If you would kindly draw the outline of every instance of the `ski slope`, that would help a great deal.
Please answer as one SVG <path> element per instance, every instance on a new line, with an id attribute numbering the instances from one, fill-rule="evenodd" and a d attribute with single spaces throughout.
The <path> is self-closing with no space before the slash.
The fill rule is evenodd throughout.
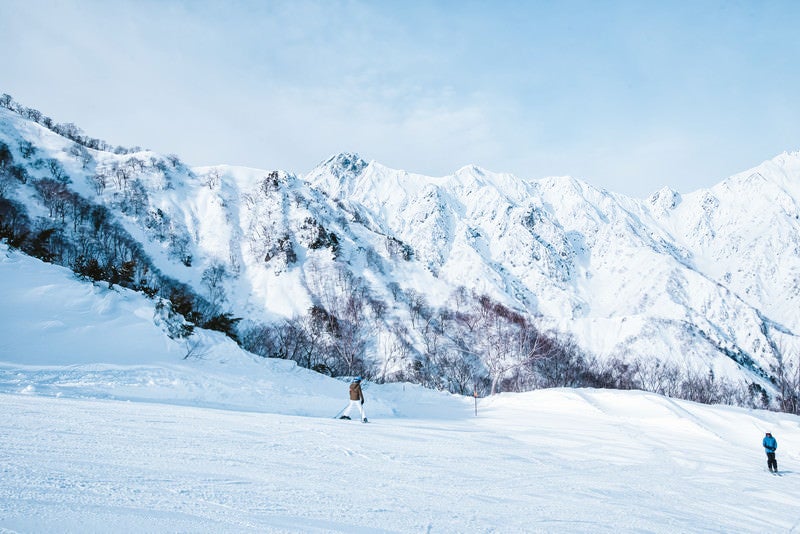
<path id="1" fill-rule="evenodd" d="M 636 393 L 561 390 L 502 396 L 480 403 L 477 418 L 464 409 L 460 417 L 374 417 L 369 424 L 314 417 L 143 402 L 0 394 L 0 453 L 3 469 L 0 491 L 0 525 L 6 532 L 663 532 L 798 532 L 800 524 L 796 443 L 800 436 L 797 418 L 732 409 L 703 407 Z M 759 440 L 765 427 L 778 436 L 782 478 L 767 474 Z M 367 399 L 381 394 L 373 385 Z"/>
<path id="2" fill-rule="evenodd" d="M 216 333 L 198 332 L 198 349 L 185 359 L 185 347 L 167 338 L 152 321 L 152 302 L 132 292 L 79 282 L 67 271 L 3 249 L 0 260 L 0 532 L 331 532 L 466 533 L 487 532 L 800 532 L 800 417 L 728 407 L 709 407 L 638 392 L 591 390 L 547 390 L 480 399 L 475 416 L 473 400 L 402 384 L 366 385 L 368 424 L 332 419 L 347 402 L 347 383 L 299 369 L 291 362 L 261 359 L 244 353 Z M 760 441 L 767 430 L 777 437 L 780 477 L 769 474 Z"/>

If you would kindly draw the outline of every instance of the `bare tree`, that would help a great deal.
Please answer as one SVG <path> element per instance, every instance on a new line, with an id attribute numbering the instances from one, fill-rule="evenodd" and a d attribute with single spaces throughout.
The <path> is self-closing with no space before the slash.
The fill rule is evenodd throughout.
<path id="1" fill-rule="evenodd" d="M 205 184 L 208 188 L 212 190 L 218 187 L 221 182 L 221 176 L 218 169 L 215 168 L 205 175 Z"/>
<path id="2" fill-rule="evenodd" d="M 409 334 L 407 328 L 402 325 L 395 325 L 384 339 L 383 362 L 379 378 L 381 382 L 386 381 L 388 371 L 390 367 L 400 368 L 403 362 L 409 361 L 412 351 L 411 346 L 408 340 Z"/>
<path id="3" fill-rule="evenodd" d="M 209 352 L 209 350 L 204 347 L 200 339 L 195 335 L 190 335 L 182 340 L 184 348 L 184 360 L 192 358 L 195 359 L 204 359 Z"/>
<path id="4" fill-rule="evenodd" d="M 215 262 L 203 271 L 201 281 L 202 285 L 206 288 L 209 300 L 213 309 L 217 310 L 223 306 L 227 299 L 224 286 L 224 282 L 229 276 L 224 265 L 219 262 Z"/>
<path id="5" fill-rule="evenodd" d="M 98 170 L 89 178 L 90 182 L 94 189 L 97 195 L 101 195 L 105 190 L 107 186 L 107 182 L 108 178 L 104 170 Z"/>
<path id="6" fill-rule="evenodd" d="M 774 382 L 778 393 L 777 399 L 779 409 L 784 412 L 796 414 L 800 413 L 800 362 L 797 353 L 792 357 L 787 349 L 787 342 L 773 342 L 773 351 L 775 358 L 775 362 L 771 367 Z"/>
<path id="7" fill-rule="evenodd" d="M 69 149 L 69 154 L 75 157 L 81 161 L 82 167 L 84 169 L 86 169 L 93 159 L 87 148 L 75 142 Z"/>
<path id="8" fill-rule="evenodd" d="M 676 364 L 663 361 L 654 356 L 645 360 L 640 359 L 636 360 L 636 369 L 634 375 L 639 385 L 643 390 L 671 397 L 677 397 L 680 391 L 681 377 L 681 371 Z"/>
<path id="9" fill-rule="evenodd" d="M 482 356 L 482 360 L 491 380 L 490 394 L 495 394 L 502 379 L 507 378 L 517 370 L 539 357 L 542 346 L 539 340 L 543 339 L 535 328 L 517 313 L 493 301 L 486 295 L 478 297 L 473 313 L 456 314 L 459 324 L 466 325 L 464 318 L 474 314 L 477 322 L 472 324 L 479 332 L 477 348 Z"/>
<path id="10" fill-rule="evenodd" d="M 413 289 L 408 289 L 404 292 L 408 303 L 412 326 L 417 329 L 420 321 L 425 320 L 430 317 L 431 311 L 424 296 L 424 295 Z"/>
<path id="11" fill-rule="evenodd" d="M 48 158 L 45 162 L 46 166 L 50 171 L 53 179 L 65 184 L 70 182 L 69 178 L 60 162 L 56 159 L 52 158 Z"/>

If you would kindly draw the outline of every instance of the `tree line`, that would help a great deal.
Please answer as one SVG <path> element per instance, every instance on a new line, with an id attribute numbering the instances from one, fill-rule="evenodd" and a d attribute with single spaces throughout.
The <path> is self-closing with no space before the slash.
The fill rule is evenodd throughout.
<path id="1" fill-rule="evenodd" d="M 33 121 L 58 134 L 73 141 L 79 145 L 87 148 L 119 154 L 129 154 L 142 151 L 141 147 L 136 147 L 128 148 L 120 146 L 113 146 L 102 140 L 88 136 L 77 126 L 72 123 L 57 123 L 48 116 L 36 109 L 24 106 L 14 100 L 12 96 L 8 94 L 2 94 L 0 97 L 0 107 L 7 109 L 17 114 L 26 119 Z"/>
<path id="2" fill-rule="evenodd" d="M 333 376 L 361 375 L 377 382 L 407 381 L 458 394 L 492 395 L 502 391 L 520 392 L 553 387 L 584 387 L 647 391 L 675 398 L 710 404 L 725 404 L 797 413 L 800 384 L 797 363 L 784 362 L 782 370 L 772 375 L 779 392 L 773 400 L 757 381 L 742 383 L 718 376 L 709 368 L 688 368 L 656 358 L 601 358 L 585 353 L 571 338 L 540 328 L 533 320 L 483 295 L 459 287 L 443 307 L 431 307 L 421 294 L 412 290 L 401 291 L 399 301 L 405 304 L 410 318 L 405 324 L 388 324 L 384 321 L 387 306 L 370 294 L 364 281 L 354 276 L 342 266 L 336 266 L 337 274 L 325 277 L 335 298 L 322 298 L 305 313 L 278 323 L 242 325 L 241 336 L 243 348 L 261 356 L 293 360 L 303 367 Z M 381 354 L 381 358 L 371 358 L 370 354 Z"/>

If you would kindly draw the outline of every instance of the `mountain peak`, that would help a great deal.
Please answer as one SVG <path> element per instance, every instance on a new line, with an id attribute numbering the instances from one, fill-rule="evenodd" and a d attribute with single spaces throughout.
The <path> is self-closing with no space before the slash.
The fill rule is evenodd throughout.
<path id="1" fill-rule="evenodd" d="M 347 176 L 357 176 L 368 166 L 368 162 L 361 158 L 357 153 L 345 152 L 341 152 L 330 157 L 317 167 L 322 168 L 334 175 L 340 178 Z"/>
<path id="2" fill-rule="evenodd" d="M 655 208 L 659 209 L 662 213 L 666 213 L 676 208 L 681 201 L 681 196 L 677 191 L 665 186 L 653 194 L 648 198 L 648 202 Z"/>
<path id="3" fill-rule="evenodd" d="M 466 174 L 483 177 L 487 174 L 487 170 L 474 164 L 469 164 L 462 167 L 456 171 L 455 175 L 458 176 Z"/>
<path id="4" fill-rule="evenodd" d="M 307 182 L 321 188 L 334 196 L 351 194 L 359 178 L 370 164 L 360 157 L 357 153 L 342 152 L 333 155 L 318 165 L 304 177 Z"/>

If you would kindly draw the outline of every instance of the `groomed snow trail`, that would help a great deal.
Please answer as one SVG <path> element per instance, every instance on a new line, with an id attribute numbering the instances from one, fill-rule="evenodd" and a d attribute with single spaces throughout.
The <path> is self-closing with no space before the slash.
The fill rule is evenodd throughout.
<path id="1" fill-rule="evenodd" d="M 555 390 L 516 395 L 505 394 L 481 403 L 478 417 L 426 418 L 382 418 L 367 425 L 330 419 L 102 399 L 78 399 L 0 393 L 0 465 L 0 528 L 15 532 L 698 532 L 799 532 L 800 508 L 796 454 L 789 450 L 800 438 L 798 417 L 727 408 L 698 406 L 635 392 Z M 773 477 L 766 473 L 759 439 L 767 425 L 785 446 L 778 456 L 785 477 Z"/>

